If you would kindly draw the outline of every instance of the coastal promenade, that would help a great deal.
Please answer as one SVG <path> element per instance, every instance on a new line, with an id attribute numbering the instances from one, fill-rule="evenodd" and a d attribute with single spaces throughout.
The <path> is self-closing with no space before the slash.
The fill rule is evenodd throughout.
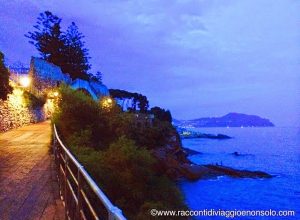
<path id="1" fill-rule="evenodd" d="M 60 199 L 57 181 L 54 166 L 55 165 L 50 153 L 51 126 L 49 121 L 41 123 L 27 126 L 0 134 L 0 219 L 3 220 L 48 219 L 64 220 L 64 207 Z"/>

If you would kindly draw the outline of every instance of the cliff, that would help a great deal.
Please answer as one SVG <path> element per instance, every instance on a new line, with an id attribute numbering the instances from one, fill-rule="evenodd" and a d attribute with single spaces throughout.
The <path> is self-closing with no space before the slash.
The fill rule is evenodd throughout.
<path id="1" fill-rule="evenodd" d="M 162 173 L 167 174 L 171 179 L 175 180 L 184 179 L 193 180 L 209 178 L 214 178 L 220 176 L 228 176 L 236 178 L 271 178 L 271 175 L 260 171 L 256 171 L 240 170 L 228 167 L 217 165 L 198 165 L 191 162 L 188 158 L 188 151 L 181 146 L 181 142 L 178 134 L 174 131 L 174 136 L 170 139 L 168 144 L 164 147 L 153 150 L 153 155 L 158 161 L 157 165 L 157 169 Z M 193 154 L 196 152 L 192 152 Z"/>

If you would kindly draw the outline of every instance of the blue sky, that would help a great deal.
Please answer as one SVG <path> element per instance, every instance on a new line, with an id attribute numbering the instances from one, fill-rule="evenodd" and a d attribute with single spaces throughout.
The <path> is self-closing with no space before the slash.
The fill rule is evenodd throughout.
<path id="1" fill-rule="evenodd" d="M 39 12 L 49 10 L 63 19 L 62 26 L 68 26 L 74 20 L 85 36 L 86 45 L 89 49 L 94 72 L 100 69 L 104 74 L 104 83 L 111 88 L 119 88 L 143 93 L 148 97 L 152 106 L 157 105 L 170 109 L 175 118 L 186 119 L 208 116 L 220 116 L 230 112 L 239 112 L 258 115 L 269 118 L 277 125 L 300 125 L 300 0 L 187 0 L 175 1 L 77 0 L 54 1 L 34 0 L 5 1 L 0 0 L 0 48 L 6 55 L 10 64 L 19 61 L 29 64 L 30 56 L 38 54 L 23 35 L 32 29 Z"/>

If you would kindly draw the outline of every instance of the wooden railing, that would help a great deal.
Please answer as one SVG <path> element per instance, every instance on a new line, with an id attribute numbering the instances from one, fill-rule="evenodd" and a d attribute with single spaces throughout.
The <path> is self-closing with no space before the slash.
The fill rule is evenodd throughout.
<path id="1" fill-rule="evenodd" d="M 65 218 L 73 220 L 90 220 L 95 219 L 122 220 L 126 220 L 120 209 L 113 205 L 107 197 L 101 190 L 83 167 L 63 144 L 59 136 L 55 125 L 54 124 L 53 150 L 57 172 L 61 199 L 63 200 L 65 208 Z"/>

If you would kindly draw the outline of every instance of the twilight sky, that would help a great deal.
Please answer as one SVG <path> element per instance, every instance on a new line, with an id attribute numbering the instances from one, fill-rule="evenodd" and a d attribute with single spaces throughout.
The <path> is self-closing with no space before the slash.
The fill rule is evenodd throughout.
<path id="1" fill-rule="evenodd" d="M 85 37 L 86 45 L 90 52 L 94 73 L 98 70 L 104 73 L 104 83 L 110 88 L 118 88 L 143 93 L 149 98 L 151 106 L 157 105 L 170 110 L 175 118 L 186 119 L 208 116 L 220 116 L 230 112 L 238 112 L 258 115 L 269 118 L 277 125 L 300 125 L 300 0 L 179 0 L 175 1 L 83 0 L 9 0 L 0 0 L 0 50 L 4 52 L 10 64 L 19 61 L 29 65 L 30 56 L 38 54 L 23 35 L 32 29 L 40 12 L 49 10 L 63 19 L 62 23 L 63 29 L 74 20 Z"/>

